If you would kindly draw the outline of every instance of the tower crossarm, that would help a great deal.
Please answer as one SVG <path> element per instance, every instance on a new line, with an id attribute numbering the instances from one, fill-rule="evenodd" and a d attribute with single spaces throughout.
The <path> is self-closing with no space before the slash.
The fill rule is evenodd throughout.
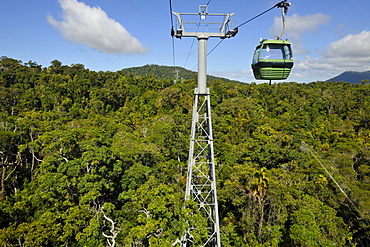
<path id="1" fill-rule="evenodd" d="M 176 38 L 189 37 L 205 38 L 206 39 L 210 37 L 229 38 L 235 36 L 237 32 L 237 29 L 229 30 L 229 24 L 234 13 L 222 14 L 204 12 L 194 13 L 184 13 L 172 12 L 177 18 L 177 25 L 176 32 L 173 33 Z M 201 18 L 193 18 L 197 16 Z"/>

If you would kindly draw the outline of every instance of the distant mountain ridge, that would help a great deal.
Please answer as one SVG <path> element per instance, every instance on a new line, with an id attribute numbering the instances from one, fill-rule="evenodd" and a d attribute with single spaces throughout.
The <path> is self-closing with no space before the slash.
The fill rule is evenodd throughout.
<path id="1" fill-rule="evenodd" d="M 152 75 L 161 80 L 164 79 L 169 79 L 178 80 L 185 79 L 183 80 L 196 79 L 197 77 L 197 72 L 192 71 L 181 67 L 175 66 L 167 66 L 150 64 L 139 67 L 133 67 L 120 70 L 126 74 L 132 74 L 138 76 L 147 76 Z M 214 80 L 216 79 L 229 82 L 233 82 L 242 83 L 239 81 L 237 81 L 219 77 L 207 75 L 207 80 Z"/>
<path id="2" fill-rule="evenodd" d="M 366 80 L 370 81 L 370 71 L 361 72 L 351 71 L 346 71 L 341 74 L 326 81 L 335 81 L 339 82 L 342 81 L 349 82 L 353 84 L 359 83 L 363 83 L 365 79 Z"/>
<path id="3" fill-rule="evenodd" d="M 136 67 L 125 68 L 120 70 L 126 74 L 132 74 L 136 76 L 148 76 L 152 75 L 156 78 L 162 80 L 168 79 L 177 80 L 183 80 L 196 79 L 197 77 L 197 72 L 185 69 L 181 67 L 175 66 L 168 66 L 152 64 L 147 64 L 147 65 Z M 346 71 L 341 74 L 325 81 L 334 81 L 338 82 L 342 81 L 351 83 L 352 84 L 362 83 L 366 80 L 370 81 L 370 71 L 361 72 L 351 71 Z M 227 82 L 234 82 L 241 83 L 240 81 L 232 80 L 220 77 L 210 75 L 206 75 L 208 80 L 219 80 Z"/>

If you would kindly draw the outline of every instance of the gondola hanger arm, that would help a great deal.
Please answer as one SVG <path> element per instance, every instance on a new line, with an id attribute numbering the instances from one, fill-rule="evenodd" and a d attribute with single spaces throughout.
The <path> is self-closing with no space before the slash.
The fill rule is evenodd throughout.
<path id="1" fill-rule="evenodd" d="M 288 7 L 292 4 L 286 1 L 283 1 L 281 2 L 276 5 L 277 7 L 282 9 L 282 14 L 283 28 L 282 32 L 276 37 L 276 40 L 279 40 L 281 36 L 285 33 L 286 29 L 285 20 L 285 13 L 286 15 L 288 11 Z"/>

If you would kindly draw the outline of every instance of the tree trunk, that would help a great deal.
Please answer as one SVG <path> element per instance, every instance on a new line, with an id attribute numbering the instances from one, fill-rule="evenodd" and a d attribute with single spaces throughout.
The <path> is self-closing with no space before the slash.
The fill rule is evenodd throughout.
<path id="1" fill-rule="evenodd" d="M 5 198 L 5 191 L 6 193 L 5 186 L 5 179 L 6 171 L 6 167 L 4 164 L 2 167 L 1 183 L 0 197 L 3 201 Z"/>
<path id="2" fill-rule="evenodd" d="M 262 196 L 259 196 L 258 199 L 258 204 L 260 217 L 259 222 L 258 237 L 260 237 L 262 233 L 262 230 L 264 218 L 264 205 Z"/>

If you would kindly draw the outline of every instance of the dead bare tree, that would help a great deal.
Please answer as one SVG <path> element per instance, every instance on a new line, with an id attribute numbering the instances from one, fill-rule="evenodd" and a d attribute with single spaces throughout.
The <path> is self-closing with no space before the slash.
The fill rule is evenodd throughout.
<path id="1" fill-rule="evenodd" d="M 103 218 L 111 224 L 109 232 L 110 230 L 111 235 L 108 235 L 103 232 L 103 236 L 107 239 L 108 245 L 110 247 L 115 247 L 116 243 L 116 239 L 118 234 L 120 230 L 116 228 L 116 222 L 113 221 L 113 219 L 109 218 L 105 213 L 103 209 L 105 208 L 101 208 L 100 212 L 101 211 L 103 215 Z"/>

